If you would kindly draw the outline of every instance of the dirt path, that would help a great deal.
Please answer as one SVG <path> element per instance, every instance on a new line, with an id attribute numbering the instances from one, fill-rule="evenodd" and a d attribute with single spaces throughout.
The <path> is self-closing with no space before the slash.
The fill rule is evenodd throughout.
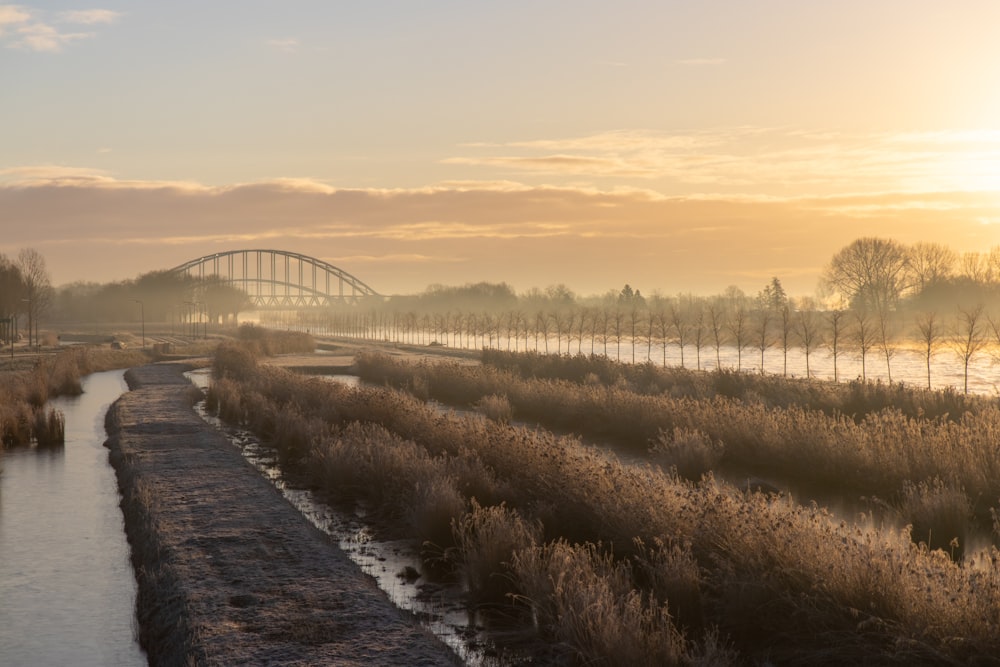
<path id="1" fill-rule="evenodd" d="M 239 451 L 193 412 L 190 382 L 181 374 L 187 368 L 180 364 L 160 364 L 131 369 L 126 376 L 131 389 L 116 402 L 108 414 L 109 447 L 122 492 L 126 526 L 139 583 L 138 612 L 143 643 L 153 665 L 458 665 L 454 653 L 393 605 L 329 538 L 306 521 L 242 456 Z"/>

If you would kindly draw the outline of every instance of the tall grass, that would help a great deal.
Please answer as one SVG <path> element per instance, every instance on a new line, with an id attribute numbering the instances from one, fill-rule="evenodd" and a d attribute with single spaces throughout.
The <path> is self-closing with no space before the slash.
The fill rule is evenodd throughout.
<path id="1" fill-rule="evenodd" d="M 587 380 L 586 375 L 628 369 L 603 360 L 562 359 L 583 377 L 583 383 L 559 380 L 523 378 L 510 370 L 448 363 L 408 363 L 370 352 L 357 358 L 361 375 L 367 380 L 404 388 L 420 384 L 429 396 L 453 404 L 469 404 L 502 394 L 520 419 L 610 442 L 640 457 L 650 452 L 653 459 L 693 480 L 708 470 L 724 469 L 795 484 L 804 494 L 895 497 L 902 493 L 904 484 L 941 478 L 963 488 L 969 498 L 978 499 L 974 511 L 984 521 L 990 507 L 1000 496 L 1000 408 L 993 402 L 938 392 L 875 385 L 863 390 L 828 383 L 791 381 L 787 393 L 798 387 L 830 388 L 831 394 L 853 402 L 862 391 L 874 398 L 859 410 L 860 417 L 786 401 L 762 399 L 759 392 L 781 379 L 746 375 L 747 390 L 738 398 L 711 392 L 700 399 L 669 388 L 655 395 L 638 391 L 621 375 L 610 385 Z M 946 406 L 954 398 L 969 409 L 958 415 L 928 416 L 919 406 Z M 667 369 L 663 377 L 706 378 L 711 374 Z M 891 406 L 881 408 L 894 391 L 916 416 Z M 505 358 L 537 357 L 494 353 Z"/>
<path id="2" fill-rule="evenodd" d="M 435 540 L 435 554 L 448 554 L 480 600 L 500 601 L 506 596 L 516 608 L 529 609 L 539 635 L 564 648 L 574 664 L 733 664 L 737 662 L 788 664 L 962 664 L 991 661 L 1000 651 L 1000 552 L 991 546 L 960 561 L 911 540 L 910 531 L 883 528 L 872 515 L 845 522 L 816 506 L 800 506 L 789 498 L 744 493 L 708 475 L 694 483 L 652 467 L 630 466 L 551 432 L 514 426 L 476 416 L 443 415 L 409 395 L 388 389 L 352 388 L 313 381 L 244 360 L 246 368 L 217 368 L 225 380 L 213 383 L 215 406 L 278 441 L 294 441 L 296 457 L 330 493 L 368 499 L 419 539 Z M 719 398 L 708 401 L 659 397 L 677 403 L 673 441 L 737 429 L 739 419 L 751 419 L 742 429 L 763 431 L 743 451 L 783 453 L 787 462 L 802 454 L 810 466 L 823 459 L 839 471 L 886 462 L 897 470 L 937 471 L 962 470 L 970 480 L 967 460 L 956 466 L 939 459 L 986 457 L 998 431 L 988 409 L 959 421 L 910 419 L 897 412 L 876 413 L 858 423 L 799 408 L 781 410 Z M 943 491 L 959 486 L 951 481 L 916 491 L 910 504 L 935 517 L 934 507 L 954 504 Z M 579 392 L 599 390 L 610 401 L 625 388 L 581 387 Z M 931 457 L 930 443 L 950 443 L 946 456 Z M 912 463 L 896 458 L 912 452 L 897 441 L 916 442 Z M 979 430 L 977 445 L 961 443 Z M 494 391 L 467 397 L 467 405 Z M 727 456 L 734 444 L 724 438 Z M 650 397 L 631 393 L 640 403 Z M 281 423 L 278 413 L 294 415 Z"/>
<path id="3" fill-rule="evenodd" d="M 81 378 L 89 373 L 145 363 L 147 358 L 142 353 L 81 346 L 67 349 L 53 355 L 38 356 L 31 370 L 10 371 L 0 374 L 3 380 L 0 386 L 0 442 L 5 447 L 36 443 L 41 446 L 61 445 L 65 438 L 64 417 L 57 411 L 45 407 L 50 398 L 66 395 L 79 395 L 82 391 Z"/>
<path id="4" fill-rule="evenodd" d="M 891 408 L 911 417 L 956 419 L 968 412 L 974 412 L 991 405 L 993 401 L 983 397 L 961 393 L 954 389 L 933 390 L 897 383 L 869 382 L 858 380 L 843 383 L 742 372 L 732 369 L 698 371 L 676 367 L 661 367 L 651 363 L 631 364 L 612 360 L 604 356 L 566 356 L 484 349 L 481 356 L 484 365 L 512 373 L 520 378 L 562 380 L 583 384 L 591 378 L 606 386 L 625 386 L 641 394 L 661 394 L 703 400 L 721 397 L 760 402 L 770 407 L 797 407 L 821 411 L 829 415 L 844 414 L 859 420 L 870 414 Z"/>

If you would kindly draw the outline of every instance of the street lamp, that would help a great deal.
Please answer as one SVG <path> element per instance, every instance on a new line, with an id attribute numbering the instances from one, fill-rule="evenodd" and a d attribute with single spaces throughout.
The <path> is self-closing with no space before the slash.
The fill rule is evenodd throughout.
<path id="1" fill-rule="evenodd" d="M 132 300 L 140 305 L 141 328 L 142 338 L 142 344 L 143 350 L 145 347 L 144 319 L 144 306 L 142 301 L 138 299 L 134 299 Z"/>
<path id="2" fill-rule="evenodd" d="M 191 301 L 185 301 L 184 304 L 188 306 L 188 317 L 190 326 L 189 329 L 192 339 L 196 339 L 196 323 L 194 317 L 196 303 Z"/>
<path id="3" fill-rule="evenodd" d="M 32 314 L 31 300 L 30 296 L 27 298 L 22 298 L 21 301 L 28 303 L 28 347 L 30 351 L 32 344 Z"/>

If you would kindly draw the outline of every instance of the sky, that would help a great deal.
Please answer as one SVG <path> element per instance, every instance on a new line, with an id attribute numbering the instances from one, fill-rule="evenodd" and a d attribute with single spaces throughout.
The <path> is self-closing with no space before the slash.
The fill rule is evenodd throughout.
<path id="1" fill-rule="evenodd" d="M 863 236 L 944 243 L 959 252 L 987 251 L 1000 241 L 1000 4 L 991 0 L 808 0 L 617 0 L 398 1 L 272 0 L 38 2 L 6 5 L 0 0 L 0 252 L 10 258 L 28 246 L 44 255 L 54 284 L 118 281 L 218 252 L 263 247 L 312 255 L 353 274 L 383 294 L 413 294 L 430 286 L 505 281 L 519 291 L 562 283 L 583 296 L 631 285 L 645 293 L 719 293 L 732 284 L 753 294 L 776 276 L 793 295 L 813 295 L 823 268 L 840 248 Z"/>

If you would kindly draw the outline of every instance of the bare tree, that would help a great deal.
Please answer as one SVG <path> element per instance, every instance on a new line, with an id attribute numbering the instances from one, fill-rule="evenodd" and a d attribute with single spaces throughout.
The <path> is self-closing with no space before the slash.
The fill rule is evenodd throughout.
<path id="1" fill-rule="evenodd" d="M 670 322 L 675 335 L 680 352 L 681 367 L 685 369 L 685 347 L 688 341 L 688 336 L 690 328 L 686 313 L 679 296 L 676 300 L 671 300 L 669 306 L 669 312 Z"/>
<path id="2" fill-rule="evenodd" d="M 877 337 L 876 327 L 871 315 L 867 309 L 862 308 L 852 311 L 854 320 L 854 327 L 853 331 L 855 343 L 857 344 L 862 365 L 862 381 L 867 380 L 866 365 L 867 356 L 876 343 Z"/>
<path id="3" fill-rule="evenodd" d="M 946 246 L 938 243 L 918 242 L 909 248 L 909 263 L 915 280 L 916 286 L 921 291 L 929 285 L 948 278 L 953 274 L 959 258 L 956 253 Z"/>
<path id="4" fill-rule="evenodd" d="M 636 340 L 639 330 L 639 326 L 643 318 L 643 312 L 642 303 L 635 299 L 633 299 L 629 306 L 628 316 L 629 336 L 631 343 L 631 360 L 634 365 L 635 361 L 635 352 Z"/>
<path id="5" fill-rule="evenodd" d="M 737 349 L 738 360 L 737 367 L 738 371 L 742 370 L 742 352 L 749 344 L 750 329 L 749 314 L 744 304 L 738 304 L 734 309 L 728 322 L 733 341 Z"/>
<path id="6" fill-rule="evenodd" d="M 778 323 L 780 327 L 779 332 L 783 355 L 783 376 L 787 377 L 788 373 L 787 364 L 787 357 L 790 346 L 793 329 L 792 312 L 790 307 L 787 303 L 781 307 L 778 313 Z"/>
<path id="7" fill-rule="evenodd" d="M 839 368 L 838 364 L 839 358 L 840 345 L 845 335 L 847 327 L 847 312 L 840 308 L 831 309 L 827 314 L 827 321 L 829 325 L 829 331 L 830 335 L 827 341 L 832 357 L 834 369 L 834 382 L 839 382 Z"/>
<path id="8" fill-rule="evenodd" d="M 609 313 L 610 317 L 609 320 L 616 343 L 616 360 L 621 362 L 621 343 L 624 331 L 624 325 L 625 315 L 622 309 L 619 305 L 615 305 L 614 309 Z"/>
<path id="9" fill-rule="evenodd" d="M 801 344 L 804 352 L 806 364 L 806 378 L 811 377 L 810 357 L 813 350 L 822 343 L 822 330 L 820 320 L 816 311 L 811 305 L 807 306 L 803 304 L 795 311 L 793 319 L 793 329 Z"/>
<path id="10" fill-rule="evenodd" d="M 870 237 L 858 239 L 839 251 L 833 258 L 823 275 L 822 280 L 827 288 L 845 297 L 853 307 L 879 311 L 882 307 L 891 308 L 897 303 L 900 297 L 912 284 L 912 273 L 909 267 L 909 256 L 904 246 L 895 241 Z"/>
<path id="11" fill-rule="evenodd" d="M 979 304 L 969 309 L 959 307 L 953 339 L 953 344 L 963 364 L 964 393 L 968 394 L 968 370 L 971 359 L 986 343 L 986 328 L 983 320 L 983 304 Z"/>
<path id="12" fill-rule="evenodd" d="M 708 332 L 706 327 L 704 306 L 701 300 L 692 300 L 690 314 L 692 341 L 696 350 L 696 370 L 702 370 L 701 357 L 701 353 L 707 341 L 707 336 Z"/>
<path id="13" fill-rule="evenodd" d="M 754 335 L 757 347 L 760 352 L 760 373 L 764 375 L 765 369 L 765 351 L 772 345 L 771 330 L 772 323 L 774 316 L 773 311 L 764 304 L 761 303 L 755 314 L 754 321 Z"/>
<path id="14" fill-rule="evenodd" d="M 29 341 L 29 346 L 32 346 L 32 327 L 34 327 L 34 345 L 39 344 L 38 333 L 40 315 L 47 310 L 51 303 L 52 297 L 52 289 L 44 257 L 36 250 L 32 248 L 24 248 L 18 254 L 16 264 L 21 276 L 24 292 L 22 298 L 27 305 Z"/>
<path id="15" fill-rule="evenodd" d="M 926 366 L 927 382 L 927 388 L 932 389 L 931 374 L 931 362 L 936 349 L 939 345 L 942 334 L 941 326 L 935 312 L 927 312 L 917 315 L 915 321 L 920 338 L 923 345 Z"/>
<path id="16" fill-rule="evenodd" d="M 538 350 L 538 337 L 541 336 L 544 341 L 544 346 L 545 354 L 549 353 L 548 343 L 550 334 L 550 316 L 542 310 L 537 311 L 534 319 L 535 341 L 535 349 Z"/>
<path id="17" fill-rule="evenodd" d="M 717 300 L 711 302 L 708 307 L 708 324 L 716 353 L 716 369 L 721 368 L 721 349 L 724 339 L 726 324 L 725 310 L 722 305 Z"/>
<path id="18" fill-rule="evenodd" d="M 877 314 L 878 338 L 878 343 L 886 362 L 888 380 L 891 384 L 892 379 L 891 370 L 891 359 L 895 353 L 895 348 L 893 344 L 894 334 L 894 327 L 895 321 L 888 307 L 884 306 L 879 309 Z"/>
<path id="19" fill-rule="evenodd" d="M 989 255 L 973 251 L 964 253 L 960 256 L 960 274 L 973 282 L 985 284 L 991 281 L 993 276 L 993 271 L 989 261 Z"/>

